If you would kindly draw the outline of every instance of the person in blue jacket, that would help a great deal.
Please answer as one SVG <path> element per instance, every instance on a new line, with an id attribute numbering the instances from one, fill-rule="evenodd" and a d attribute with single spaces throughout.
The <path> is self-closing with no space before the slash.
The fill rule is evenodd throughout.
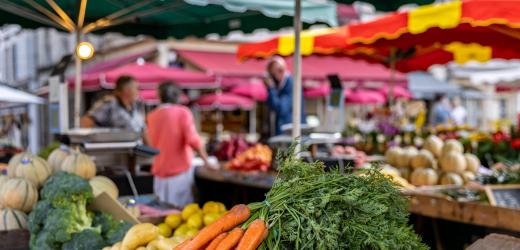
<path id="1" fill-rule="evenodd" d="M 264 80 L 268 90 L 268 98 L 267 100 L 270 110 L 275 113 L 275 132 L 277 136 L 283 133 L 281 127 L 286 124 L 291 124 L 292 120 L 293 80 L 287 68 L 285 61 L 282 57 L 276 56 L 270 59 L 267 65 L 267 73 Z M 301 122 L 305 124 L 305 116 L 303 110 L 303 98 L 302 101 L 302 118 Z"/>

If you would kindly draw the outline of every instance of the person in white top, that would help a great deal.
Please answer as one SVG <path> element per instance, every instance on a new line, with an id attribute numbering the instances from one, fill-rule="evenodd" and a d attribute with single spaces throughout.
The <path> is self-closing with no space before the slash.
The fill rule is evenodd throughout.
<path id="1" fill-rule="evenodd" d="M 452 100 L 452 105 L 451 118 L 454 124 L 457 125 L 461 125 L 465 124 L 467 115 L 467 112 L 465 108 L 461 105 L 461 101 L 459 97 L 454 97 Z"/>

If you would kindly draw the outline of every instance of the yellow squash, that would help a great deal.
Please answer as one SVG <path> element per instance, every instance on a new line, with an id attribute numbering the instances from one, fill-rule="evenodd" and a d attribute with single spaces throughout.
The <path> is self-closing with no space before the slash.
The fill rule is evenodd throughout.
<path id="1" fill-rule="evenodd" d="M 135 249 L 140 246 L 143 246 L 155 239 L 159 236 L 159 232 L 158 228 L 154 225 L 150 223 L 141 223 L 143 224 L 138 224 L 129 229 L 124 238 L 122 242 L 122 249 Z"/>

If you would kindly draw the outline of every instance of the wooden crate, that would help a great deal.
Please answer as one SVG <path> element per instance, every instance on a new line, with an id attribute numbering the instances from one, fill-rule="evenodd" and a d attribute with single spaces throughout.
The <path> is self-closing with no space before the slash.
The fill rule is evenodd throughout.
<path id="1" fill-rule="evenodd" d="M 5 250 L 28 250 L 29 246 L 30 234 L 28 230 L 12 230 L 8 231 L 0 231 L 0 249 Z"/>
<path id="2" fill-rule="evenodd" d="M 520 232 L 520 210 L 514 209 L 490 206 L 491 205 L 474 202 L 458 202 L 440 195 L 430 194 L 412 193 L 414 194 L 409 194 L 411 199 L 409 211 L 412 213 L 429 217 L 453 221 L 498 229 L 503 229 Z"/>

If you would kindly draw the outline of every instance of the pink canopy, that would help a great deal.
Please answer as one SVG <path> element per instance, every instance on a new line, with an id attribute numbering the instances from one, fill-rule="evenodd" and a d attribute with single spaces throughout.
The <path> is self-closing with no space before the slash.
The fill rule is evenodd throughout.
<path id="1" fill-rule="evenodd" d="M 410 99 L 412 96 L 412 94 L 406 89 L 400 86 L 394 86 L 393 90 L 393 94 L 394 98 L 399 99 Z M 377 89 L 377 91 L 381 93 L 387 98 L 390 92 L 390 88 L 388 87 L 383 87 L 385 88 Z"/>
<path id="2" fill-rule="evenodd" d="M 382 104 L 386 102 L 386 99 L 380 92 L 372 90 L 355 89 L 355 90 L 346 89 L 345 91 L 346 101 L 347 103 L 358 104 Z"/>
<path id="3" fill-rule="evenodd" d="M 157 94 L 157 90 L 153 89 L 144 89 L 139 91 L 139 98 L 146 103 L 152 104 L 156 104 L 160 103 L 160 100 Z M 180 101 L 182 104 L 186 104 L 190 101 L 189 100 L 187 96 L 183 94 L 180 99 Z"/>
<path id="4" fill-rule="evenodd" d="M 237 95 L 246 97 L 251 98 L 256 101 L 265 101 L 269 95 L 265 86 L 262 82 L 250 82 L 252 83 L 238 85 L 230 89 L 229 93 L 235 94 Z"/>
<path id="5" fill-rule="evenodd" d="M 330 91 L 331 91 L 330 86 L 329 84 L 321 84 L 315 87 L 304 88 L 303 95 L 307 98 L 320 98 L 329 95 Z"/>
<path id="6" fill-rule="evenodd" d="M 129 75 L 137 79 L 140 84 L 140 89 L 145 89 L 156 88 L 158 83 L 165 81 L 174 81 L 178 83 L 180 87 L 187 88 L 213 88 L 217 86 L 214 76 L 211 76 L 204 73 L 188 71 L 180 68 L 164 68 L 152 63 L 139 64 L 133 63 L 134 64 L 129 64 L 113 69 L 107 71 L 83 74 L 82 84 L 84 89 L 89 90 L 96 90 L 102 88 L 114 89 L 115 82 L 120 76 Z M 74 79 L 70 79 L 69 82 L 74 83 Z"/>
<path id="7" fill-rule="evenodd" d="M 216 93 L 204 95 L 199 98 L 193 103 L 203 109 L 214 109 L 225 110 L 246 109 L 252 109 L 255 104 L 253 100 L 248 98 L 230 93 L 222 93 L 220 94 Z"/>

